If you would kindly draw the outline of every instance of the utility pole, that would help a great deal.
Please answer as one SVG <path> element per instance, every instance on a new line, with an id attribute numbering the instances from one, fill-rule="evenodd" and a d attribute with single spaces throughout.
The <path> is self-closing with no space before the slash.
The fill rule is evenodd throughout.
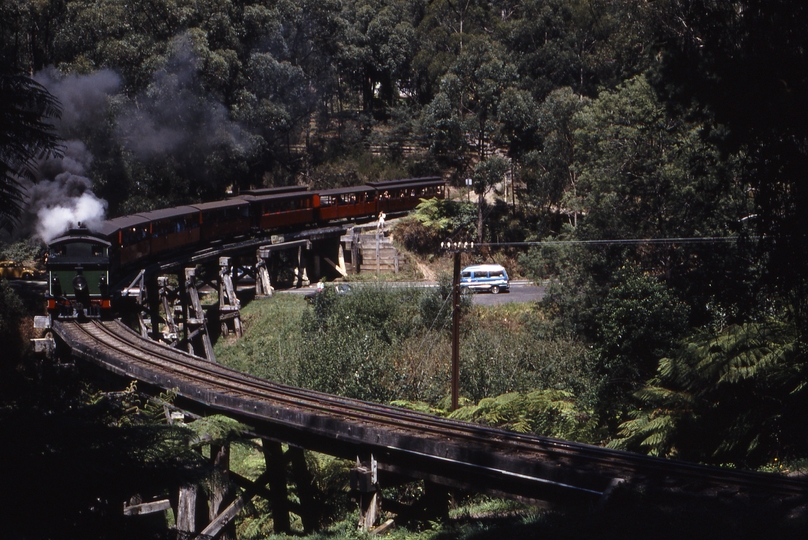
<path id="1" fill-rule="evenodd" d="M 451 386 L 451 410 L 454 411 L 458 408 L 459 398 L 459 335 L 460 313 L 460 251 L 456 251 L 452 254 L 454 259 L 453 276 L 452 303 L 452 363 Z"/>
<path id="2" fill-rule="evenodd" d="M 462 242 L 464 243 L 447 241 L 440 244 L 442 248 L 452 252 L 453 256 L 452 312 L 452 344 L 451 367 L 451 410 L 454 411 L 459 407 L 459 375 L 460 371 L 459 348 L 460 322 L 460 267 L 461 261 L 460 256 L 463 251 L 467 251 L 474 248 L 474 243 Z"/>

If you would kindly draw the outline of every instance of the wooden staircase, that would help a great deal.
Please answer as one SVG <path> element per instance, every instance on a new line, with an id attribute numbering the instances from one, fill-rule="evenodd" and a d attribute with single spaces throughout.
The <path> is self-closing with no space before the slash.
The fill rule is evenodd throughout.
<path id="1" fill-rule="evenodd" d="M 405 269 L 407 262 L 393 245 L 389 235 L 389 230 L 379 231 L 374 228 L 356 226 L 347 234 L 342 236 L 341 240 L 346 257 L 346 266 L 354 273 L 367 273 L 371 272 L 386 273 L 397 273 Z"/>

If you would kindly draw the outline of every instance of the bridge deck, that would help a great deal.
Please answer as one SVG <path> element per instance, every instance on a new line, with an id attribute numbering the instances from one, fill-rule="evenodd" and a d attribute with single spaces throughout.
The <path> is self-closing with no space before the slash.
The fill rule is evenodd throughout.
<path id="1" fill-rule="evenodd" d="M 348 459 L 373 455 L 381 470 L 429 480 L 445 485 L 534 500 L 579 504 L 596 501 L 617 479 L 658 489 L 685 489 L 692 491 L 757 494 L 804 499 L 808 496 L 808 481 L 794 478 L 698 466 L 548 438 L 513 433 L 396 408 L 334 396 L 268 382 L 139 337 L 120 322 L 62 323 L 54 321 L 53 328 L 73 356 L 93 363 L 120 376 L 136 379 L 156 388 L 177 391 L 182 407 L 205 414 L 222 413 L 243 421 L 259 436 Z"/>

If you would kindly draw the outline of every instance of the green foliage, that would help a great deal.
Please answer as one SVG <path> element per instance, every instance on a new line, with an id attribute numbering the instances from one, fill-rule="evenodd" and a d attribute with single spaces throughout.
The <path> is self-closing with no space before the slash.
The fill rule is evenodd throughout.
<path id="1" fill-rule="evenodd" d="M 41 85 L 29 77 L 9 72 L 5 65 L 0 65 L 0 144 L 0 230 L 12 231 L 19 215 L 25 204 L 23 186 L 19 183 L 19 179 L 34 180 L 38 160 L 60 155 L 57 137 L 53 133 L 51 121 L 61 116 L 61 107 L 57 100 Z"/>
<path id="2" fill-rule="evenodd" d="M 473 177 L 474 187 L 475 192 L 483 195 L 490 191 L 503 182 L 506 174 L 510 168 L 510 163 L 505 159 L 499 156 L 493 156 L 485 160 L 481 161 L 475 165 Z"/>
<path id="3" fill-rule="evenodd" d="M 560 136 L 570 158 L 554 166 L 563 187 L 562 204 L 581 216 L 561 231 L 556 240 L 619 240 L 625 238 L 667 238 L 679 236 L 723 236 L 738 233 L 742 219 L 750 209 L 748 198 L 731 178 L 741 170 L 733 159 L 722 159 L 715 146 L 704 141 L 700 133 L 709 127 L 673 117 L 660 101 L 644 77 L 636 77 L 612 91 L 602 91 L 598 98 L 577 106 L 557 93 L 552 95 L 552 104 L 559 109 L 548 117 L 561 119 L 547 135 Z M 600 376 L 598 413 L 613 429 L 626 407 L 625 396 L 653 374 L 658 359 L 670 353 L 673 345 L 692 324 L 705 324 L 713 319 L 714 306 L 740 306 L 736 314 L 751 305 L 749 283 L 756 270 L 744 257 L 743 245 L 727 244 L 706 248 L 696 245 L 631 246 L 618 243 L 598 245 L 548 245 L 531 251 L 519 261 L 536 278 L 555 278 L 544 303 L 546 312 L 556 319 L 558 328 L 576 333 L 590 343 L 597 354 L 597 372 Z M 537 154 L 534 163 L 538 172 L 545 166 Z"/>
<path id="4" fill-rule="evenodd" d="M 658 238 L 682 236 L 723 234 L 744 215 L 744 201 L 731 198 L 741 194 L 732 192 L 725 167 L 732 166 L 732 162 L 722 162 L 715 147 L 703 141 L 699 135 L 707 126 L 688 123 L 669 114 L 644 77 L 637 77 L 623 84 L 614 92 L 604 92 L 575 115 L 576 167 L 587 216 L 581 237 L 603 239 L 628 238 Z"/>
<path id="5" fill-rule="evenodd" d="M 808 329 L 806 303 L 808 256 L 800 246 L 808 225 L 808 199 L 804 195 L 804 172 L 808 164 L 808 132 L 805 111 L 798 105 L 806 100 L 806 91 L 802 72 L 798 67 L 803 60 L 808 26 L 808 14 L 804 5 L 786 0 L 739 0 L 731 3 L 701 3 L 698 8 L 687 3 L 672 3 L 666 6 L 665 17 L 681 19 L 690 30 L 684 34 L 667 27 L 665 35 L 673 37 L 677 45 L 666 51 L 656 85 L 676 111 L 693 110 L 711 116 L 728 129 L 722 133 L 705 133 L 713 138 L 724 152 L 742 155 L 745 159 L 744 181 L 750 186 L 749 193 L 757 205 L 749 223 L 761 239 L 760 249 L 767 254 L 761 261 L 768 275 L 764 283 L 770 294 L 788 298 L 803 333 Z M 743 86 L 741 81 L 754 81 Z"/>
<path id="6" fill-rule="evenodd" d="M 576 147 L 573 121 L 574 115 L 587 104 L 588 100 L 574 94 L 570 88 L 567 87 L 552 91 L 536 110 L 535 126 L 543 142 L 540 150 L 528 149 L 520 159 L 519 176 L 525 184 L 525 195 L 527 203 L 549 212 L 555 206 L 573 214 L 571 222 L 575 223 L 577 215 L 582 210 L 577 203 L 577 176 L 573 169 Z"/>
<path id="7" fill-rule="evenodd" d="M 475 152 L 484 163 L 485 148 L 494 138 L 500 127 L 497 118 L 498 107 L 507 89 L 513 87 L 515 80 L 515 71 L 505 51 L 498 42 L 482 37 L 474 36 L 458 55 L 450 70 L 441 80 L 440 91 L 422 111 L 420 132 L 429 145 L 431 152 L 446 159 L 462 174 L 466 174 L 468 166 L 458 155 Z M 481 184 L 484 173 L 479 173 L 477 183 Z M 484 192 L 475 188 L 478 193 Z"/>
<path id="8" fill-rule="evenodd" d="M 653 374 L 658 360 L 670 353 L 677 341 L 688 329 L 689 307 L 681 301 L 657 279 L 639 273 L 636 268 L 628 267 L 619 271 L 615 277 L 615 283 L 609 288 L 595 317 L 601 372 L 614 382 L 619 389 L 617 393 L 621 395 L 644 381 Z"/>
<path id="9" fill-rule="evenodd" d="M 5 444 L 0 447 L 0 459 L 16 465 L 4 473 L 4 483 L 14 497 L 0 496 L 6 511 L 6 535 L 11 538 L 45 538 L 90 536 L 94 538 L 143 538 L 166 532 L 166 524 L 149 520 L 133 523 L 121 514 L 121 504 L 133 497 L 167 497 L 185 483 L 200 481 L 208 473 L 200 454 L 188 446 L 193 434 L 183 426 L 166 424 L 165 414 L 156 414 L 137 391 L 134 384 L 118 392 L 100 392 L 78 381 L 76 374 L 60 368 L 58 375 L 51 366 L 40 364 L 37 375 L 21 379 L 13 392 L 5 391 L 0 398 L 0 423 L 3 427 Z M 50 508 L 48 519 L 41 519 L 39 508 Z"/>
<path id="10" fill-rule="evenodd" d="M 490 309 L 475 309 L 463 321 L 464 333 L 461 338 L 461 368 L 460 373 L 461 393 L 474 401 L 493 396 L 507 393 L 557 389 L 571 392 L 591 407 L 591 393 L 598 384 L 591 352 L 585 345 L 573 337 L 560 332 L 553 333 L 534 311 L 522 310 L 510 311 L 506 308 Z"/>
<path id="11" fill-rule="evenodd" d="M 240 438 L 249 427 L 237 421 L 225 416 L 219 415 L 213 415 L 197 419 L 187 424 L 187 426 L 195 435 L 192 446 L 198 447 L 211 444 L 216 445 L 222 445 L 236 439 Z"/>
<path id="12" fill-rule="evenodd" d="M 455 419 L 476 422 L 521 433 L 529 433 L 561 439 L 592 443 L 597 442 L 596 424 L 592 412 L 578 409 L 574 395 L 568 391 L 550 390 L 540 390 L 527 393 L 509 393 L 481 400 L 478 404 L 462 407 L 449 416 Z"/>
<path id="13" fill-rule="evenodd" d="M 385 402 L 396 399 L 423 402 L 436 405 L 449 395 L 449 372 L 451 311 L 449 307 L 451 284 L 448 276 L 443 276 L 438 288 L 388 288 L 368 283 L 355 283 L 351 294 L 338 295 L 328 286 L 307 308 L 300 298 L 293 295 L 278 295 L 270 300 L 250 302 L 243 312 L 247 332 L 244 338 L 216 345 L 217 358 L 227 365 L 286 383 L 349 396 Z M 507 392 L 528 392 L 534 389 L 555 389 L 573 392 L 587 408 L 592 406 L 592 389 L 595 384 L 591 351 L 570 336 L 550 333 L 530 307 L 517 304 L 499 307 L 472 307 L 470 297 L 462 297 L 461 393 L 476 400 Z"/>
<path id="14" fill-rule="evenodd" d="M 445 235 L 440 234 L 437 229 L 424 225 L 419 221 L 410 217 L 397 221 L 393 231 L 394 239 L 409 252 L 421 255 L 433 255 L 438 252 L 441 240 Z"/>
<path id="15" fill-rule="evenodd" d="M 371 284 L 355 288 L 351 294 L 338 296 L 332 288 L 327 288 L 315 297 L 312 311 L 304 314 L 302 322 L 305 354 L 299 361 L 299 385 L 306 387 L 350 397 L 387 402 L 392 396 L 394 372 L 393 354 L 398 343 L 413 333 L 414 303 L 409 300 L 421 291 L 399 290 L 388 290 Z"/>
<path id="16" fill-rule="evenodd" d="M 413 212 L 405 219 L 397 223 L 394 232 L 395 238 L 402 243 L 407 250 L 420 254 L 437 254 L 440 249 L 440 243 L 460 231 L 473 231 L 476 209 L 475 205 L 458 201 L 437 198 L 422 200 Z"/>
<path id="17" fill-rule="evenodd" d="M 452 321 L 452 304 L 453 290 L 452 277 L 447 274 L 442 274 L 439 279 L 437 288 L 424 294 L 420 299 L 419 304 L 419 313 L 421 325 L 428 330 L 443 330 L 451 327 Z M 467 311 L 470 304 L 469 299 L 465 298 L 463 301 L 463 306 Z"/>
<path id="18" fill-rule="evenodd" d="M 42 260 L 43 244 L 38 238 L 29 238 L 20 240 L 8 244 L 4 244 L 0 240 L 0 259 L 24 262 L 27 264 L 36 264 Z"/>
<path id="19" fill-rule="evenodd" d="M 636 395 L 643 407 L 632 413 L 633 419 L 621 424 L 621 437 L 611 443 L 615 447 L 638 449 L 654 454 L 712 463 L 732 463 L 740 466 L 755 467 L 805 454 L 806 450 L 800 419 L 807 400 L 805 352 L 792 324 L 773 321 L 726 327 L 721 333 L 701 332 L 685 340 L 677 354 L 660 361 L 656 377 Z"/>
<path id="20" fill-rule="evenodd" d="M 17 351 L 22 345 L 18 330 L 25 312 L 23 302 L 12 288 L 6 279 L 0 279 L 0 347 L 6 351 Z M 7 354 L 4 357 L 4 364 L 9 361 L 15 355 Z M 2 365 L 2 371 L 8 369 L 12 366 Z"/>
<path id="21" fill-rule="evenodd" d="M 606 2 L 595 0 L 570 1 L 566 0 L 528 0 L 515 7 L 516 16 L 508 18 L 501 27 L 504 42 L 513 53 L 522 84 L 539 100 L 555 89 L 567 86 L 572 88 L 576 94 L 594 96 L 601 87 L 612 87 L 621 80 L 634 73 L 642 72 L 653 61 L 654 47 L 647 46 L 654 41 L 655 26 L 649 23 L 649 17 L 655 17 L 654 6 L 636 2 Z"/>
<path id="22" fill-rule="evenodd" d="M 422 200 L 409 216 L 420 222 L 425 228 L 434 229 L 439 236 L 451 232 L 452 219 L 450 219 L 452 202 L 451 200 L 434 198 Z"/>
<path id="23" fill-rule="evenodd" d="M 526 90 L 509 87 L 503 93 L 497 112 L 497 117 L 499 124 L 495 139 L 498 145 L 506 146 L 509 150 L 508 154 L 513 158 L 519 158 L 527 152 L 541 144 L 538 135 L 538 115 L 539 109 L 530 92 Z"/>
<path id="24" fill-rule="evenodd" d="M 220 340 L 213 346 L 217 360 L 224 365 L 267 379 L 287 384 L 295 384 L 297 380 L 297 365 L 304 349 L 302 344 L 303 338 L 300 329 L 301 317 L 307 308 L 304 299 L 297 295 L 275 295 L 270 299 L 253 301 L 245 304 L 240 312 L 246 337 L 238 340 Z"/>
<path id="25" fill-rule="evenodd" d="M 628 264 L 613 269 L 610 261 L 619 251 L 610 252 L 599 248 L 576 245 L 549 245 L 545 248 L 535 250 L 520 260 L 532 276 L 543 277 L 556 275 L 560 278 L 552 283 L 542 304 L 542 309 L 553 321 L 554 332 L 571 332 L 590 344 L 593 354 L 591 367 L 595 383 L 589 390 L 598 394 L 597 412 L 612 429 L 616 428 L 615 421 L 623 415 L 627 406 L 626 396 L 643 384 L 655 371 L 659 358 L 671 353 L 677 342 L 690 329 L 690 307 L 663 281 L 639 270 L 636 266 Z"/>

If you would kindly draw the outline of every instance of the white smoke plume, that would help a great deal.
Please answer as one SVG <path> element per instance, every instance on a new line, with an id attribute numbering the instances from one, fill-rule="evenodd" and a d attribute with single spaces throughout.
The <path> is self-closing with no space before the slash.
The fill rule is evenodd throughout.
<path id="1" fill-rule="evenodd" d="M 92 230 L 103 218 L 106 211 L 106 202 L 96 197 L 90 192 L 85 192 L 81 197 L 68 199 L 67 205 L 60 205 L 40 209 L 38 213 L 37 234 L 44 242 L 48 243 L 52 240 L 72 227 L 79 225 L 85 225 Z"/>
<path id="2" fill-rule="evenodd" d="M 107 203 L 95 196 L 92 190 L 92 181 L 84 175 L 92 162 L 92 156 L 81 141 L 68 141 L 64 147 L 64 157 L 49 159 L 42 162 L 39 167 L 40 179 L 28 188 L 28 213 L 35 218 L 34 232 L 47 243 L 71 228 L 82 224 L 91 228 L 104 219 Z"/>
<path id="3" fill-rule="evenodd" d="M 35 79 L 46 87 L 62 103 L 63 111 L 61 119 L 55 123 L 58 135 L 67 141 L 63 145 L 63 157 L 45 159 L 39 164 L 37 180 L 27 190 L 28 205 L 19 230 L 24 234 L 35 234 L 47 243 L 72 227 L 82 224 L 91 227 L 104 219 L 107 206 L 107 202 L 99 198 L 92 192 L 92 182 L 87 174 L 94 159 L 82 141 L 73 138 L 102 120 L 107 108 L 108 97 L 116 92 L 120 85 L 120 78 L 113 72 L 106 70 L 87 75 L 71 75 L 62 77 L 57 70 L 50 68 L 35 75 Z"/>

